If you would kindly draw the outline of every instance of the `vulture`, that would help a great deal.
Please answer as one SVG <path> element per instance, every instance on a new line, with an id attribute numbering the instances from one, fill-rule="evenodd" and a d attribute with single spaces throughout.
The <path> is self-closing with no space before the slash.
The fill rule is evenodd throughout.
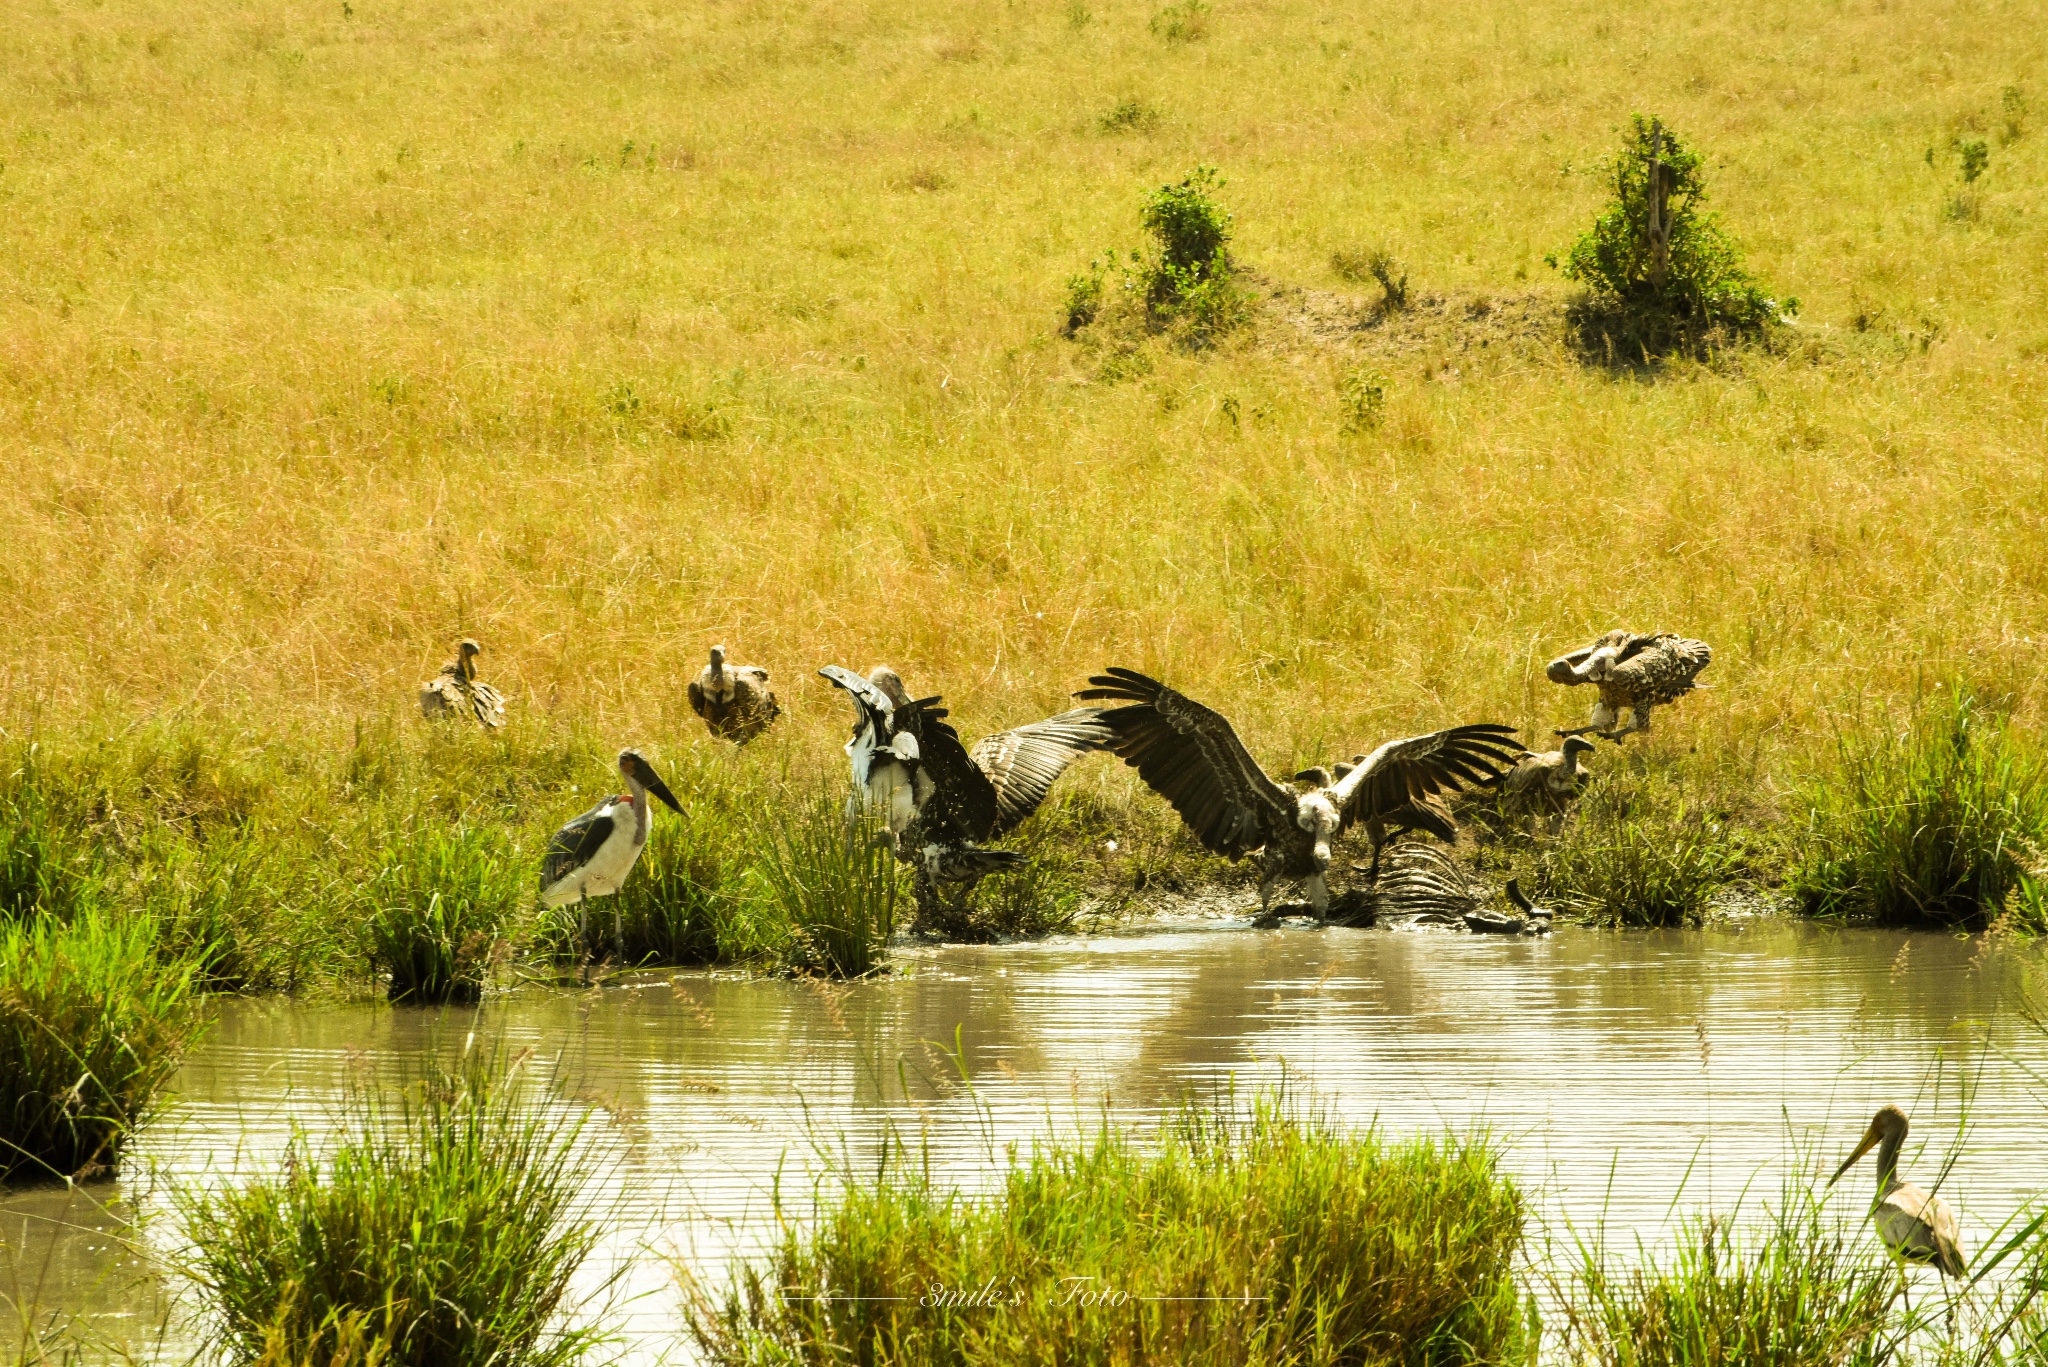
<path id="1" fill-rule="evenodd" d="M 713 736 L 743 746 L 764 732 L 781 713 L 771 688 L 767 671 L 756 666 L 726 664 L 726 647 L 717 644 L 710 649 L 709 663 L 687 687 L 692 710 L 704 721 Z"/>
<path id="2" fill-rule="evenodd" d="M 1575 796 L 1586 773 L 1580 766 L 1580 757 L 1593 751 L 1597 747 L 1582 736 L 1575 735 L 1565 739 L 1559 751 L 1526 754 L 1503 776 L 1500 786 L 1504 805 L 1515 813 L 1543 813 L 1558 822 Z"/>
<path id="3" fill-rule="evenodd" d="M 560 829 L 551 840 L 544 856 L 540 888 L 543 901 L 550 908 L 573 902 L 579 906 L 579 943 L 588 944 L 583 909 L 589 898 L 617 894 L 646 845 L 651 827 L 650 794 L 680 815 L 683 809 L 649 762 L 637 749 L 622 749 L 616 762 L 629 792 L 607 797 Z M 615 909 L 615 944 L 622 940 L 622 929 Z"/>
<path id="4" fill-rule="evenodd" d="M 468 715 L 485 728 L 497 728 L 505 723 L 504 701 L 496 689 L 476 679 L 475 659 L 483 649 L 475 640 L 465 638 L 459 642 L 457 659 L 444 663 L 436 677 L 420 687 L 420 705 L 423 715 L 433 721 Z"/>
<path id="5" fill-rule="evenodd" d="M 984 842 L 1006 836 L 1038 809 L 1061 774 L 1079 756 L 1109 748 L 1112 736 L 1096 708 L 1082 708 L 982 738 L 969 750 L 949 722 L 940 696 L 911 700 L 895 670 L 879 665 L 865 678 L 837 665 L 821 668 L 820 675 L 848 693 L 855 710 L 853 735 L 846 747 L 854 780 L 848 816 L 865 810 L 882 816 L 896 857 L 915 866 L 921 911 L 935 899 L 939 884 L 963 885 L 950 911 L 959 911 L 981 877 L 1019 865 L 1024 857 L 1015 851 L 984 848 Z"/>
<path id="6" fill-rule="evenodd" d="M 1116 735 L 1110 748 L 1175 808 L 1205 848 L 1234 860 L 1259 853 L 1262 914 L 1279 879 L 1304 880 L 1318 916 L 1326 919 L 1330 897 L 1326 879 L 1335 838 L 1354 825 L 1364 825 L 1372 846 L 1371 879 L 1377 884 L 1381 851 L 1391 836 L 1410 829 L 1455 842 L 1457 828 L 1445 802 L 1446 794 L 1492 782 L 1523 752 L 1510 727 L 1489 723 L 1471 724 L 1390 742 L 1342 767 L 1336 778 L 1317 768 L 1296 776 L 1309 789 L 1297 794 L 1260 769 L 1225 717 L 1134 670 L 1111 668 L 1075 697 L 1127 704 L 1103 711 L 1101 719 Z"/>
<path id="7" fill-rule="evenodd" d="M 1655 706 L 1671 704 L 1696 687 L 1695 677 L 1711 663 L 1711 648 L 1704 643 L 1668 633 L 1638 634 L 1619 628 L 1549 663 L 1546 672 L 1550 681 L 1570 687 L 1593 682 L 1600 692 L 1588 726 L 1556 732 L 1563 738 L 1593 733 L 1620 744 L 1628 733 L 1650 730 L 1650 712 Z M 1630 711 L 1630 725 L 1618 727 L 1621 710 Z"/>

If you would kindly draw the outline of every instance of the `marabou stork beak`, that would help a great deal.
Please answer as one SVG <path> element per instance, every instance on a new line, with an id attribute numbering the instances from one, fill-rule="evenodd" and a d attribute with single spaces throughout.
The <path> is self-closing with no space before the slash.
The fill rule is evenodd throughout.
<path id="1" fill-rule="evenodd" d="M 1842 1163 L 1831 1178 L 1828 1185 L 1832 1186 L 1852 1166 L 1881 1141 L 1882 1133 L 1877 1123 L 1873 1122 L 1854 1151 Z"/>
<path id="2" fill-rule="evenodd" d="M 651 794 L 659 799 L 678 815 L 683 815 L 683 809 L 660 777 L 650 770 L 643 776 L 643 782 Z"/>

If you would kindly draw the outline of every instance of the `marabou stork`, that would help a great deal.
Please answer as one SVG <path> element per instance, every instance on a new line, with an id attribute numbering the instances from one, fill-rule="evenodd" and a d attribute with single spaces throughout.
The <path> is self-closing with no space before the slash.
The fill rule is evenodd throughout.
<path id="1" fill-rule="evenodd" d="M 1443 795 L 1492 781 L 1523 752 L 1510 727 L 1488 723 L 1467 725 L 1386 743 L 1368 755 L 1361 755 L 1334 780 L 1320 768 L 1296 776 L 1310 787 L 1298 795 L 1264 772 L 1222 715 L 1133 670 L 1111 668 L 1075 697 L 1128 703 L 1103 712 L 1102 720 L 1117 736 L 1111 748 L 1177 810 L 1204 847 L 1234 860 L 1259 853 L 1261 913 L 1265 913 L 1279 879 L 1304 880 L 1319 918 L 1327 919 L 1330 896 L 1326 878 L 1335 839 L 1355 823 L 1365 825 L 1373 849 L 1371 880 L 1377 884 L 1381 851 L 1392 834 L 1416 829 L 1453 843 L 1458 832 Z"/>
<path id="2" fill-rule="evenodd" d="M 681 816 L 683 809 L 646 758 L 635 748 L 621 750 L 617 763 L 629 792 L 606 798 L 561 828 L 551 840 L 544 857 L 540 886 L 543 902 L 550 908 L 573 902 L 578 904 L 579 947 L 587 946 L 587 900 L 617 893 L 645 847 L 651 828 L 650 794 Z M 615 951 L 623 955 L 623 928 L 615 905 Z"/>

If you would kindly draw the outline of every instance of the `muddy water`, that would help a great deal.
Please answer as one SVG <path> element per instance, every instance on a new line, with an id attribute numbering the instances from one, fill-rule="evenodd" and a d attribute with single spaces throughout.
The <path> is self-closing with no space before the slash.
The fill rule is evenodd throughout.
<path id="1" fill-rule="evenodd" d="M 889 1131 L 924 1137 L 954 1179 L 973 1185 L 993 1172 L 989 1143 L 1093 1123 L 1102 1109 L 1144 1126 L 1187 1093 L 1290 1075 L 1341 1115 L 1397 1132 L 1490 1126 L 1552 1226 L 1566 1220 L 1655 1239 L 1676 1209 L 1729 1205 L 1745 1185 L 1767 1192 L 1800 1144 L 1826 1158 L 1846 1152 L 1879 1102 L 1898 1099 L 1917 1119 L 1904 1170 L 1932 1177 L 1956 1133 L 1959 1079 L 1972 1086 L 1969 1139 L 1946 1187 L 1975 1243 L 2048 1181 L 2035 1130 L 2045 1104 L 2013 1059 L 2038 1060 L 2045 1042 L 1999 1008 L 2018 966 L 1953 938 L 1756 923 L 1745 930 L 1620 934 L 1567 930 L 1540 942 L 1425 931 L 1252 930 L 1237 922 L 1206 922 L 1140 934 L 1020 946 L 912 951 L 896 977 L 836 990 L 783 981 L 687 973 L 576 995 L 529 989 L 470 1012 L 401 1011 L 378 1005 L 233 1002 L 178 1080 L 179 1102 L 147 1135 L 119 1192 L 19 1194 L 0 1203 L 0 1293 L 98 1316 L 109 1335 L 139 1340 L 163 1315 L 143 1258 L 120 1234 L 123 1213 L 163 1211 L 166 1182 L 219 1181 L 272 1163 L 293 1122 L 318 1130 L 349 1067 L 394 1071 L 423 1049 L 454 1046 L 475 1023 L 535 1049 L 605 1108 L 602 1134 L 616 1164 L 606 1256 L 632 1262 L 616 1312 L 642 1361 L 680 1354 L 672 1257 L 714 1274 L 731 1253 L 757 1250 L 772 1228 L 768 1193 L 779 1169 L 790 1192 L 822 1143 L 861 1158 Z M 139 1238 L 145 1248 L 172 1248 L 176 1232 L 159 1215 Z"/>

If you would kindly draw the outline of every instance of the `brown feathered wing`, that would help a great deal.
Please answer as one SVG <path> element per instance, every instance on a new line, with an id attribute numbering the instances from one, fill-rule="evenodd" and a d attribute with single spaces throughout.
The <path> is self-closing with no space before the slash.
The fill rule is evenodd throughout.
<path id="1" fill-rule="evenodd" d="M 1360 822 L 1422 830 L 1454 842 L 1457 833 L 1446 804 L 1448 794 L 1497 781 L 1503 771 L 1525 752 L 1508 726 L 1484 723 L 1461 726 L 1383 744 L 1335 784 L 1331 799 L 1339 809 L 1340 831 Z"/>
<path id="2" fill-rule="evenodd" d="M 1130 705 L 1103 710 L 1101 720 L 1116 736 L 1110 748 L 1173 806 L 1205 848 L 1234 860 L 1260 848 L 1293 822 L 1296 797 L 1259 768 L 1225 717 L 1134 670 L 1113 668 L 1090 679 L 1091 687 L 1074 695 L 1089 701 L 1124 701 Z"/>
<path id="3" fill-rule="evenodd" d="M 991 783 L 996 797 L 996 818 L 989 838 L 1000 837 L 1015 829 L 1043 803 L 1052 785 L 1075 759 L 1090 752 L 1110 749 L 1116 734 L 1103 720 L 1100 708 L 1080 708 L 1034 723 L 984 737 L 973 746 L 969 756 Z"/>

